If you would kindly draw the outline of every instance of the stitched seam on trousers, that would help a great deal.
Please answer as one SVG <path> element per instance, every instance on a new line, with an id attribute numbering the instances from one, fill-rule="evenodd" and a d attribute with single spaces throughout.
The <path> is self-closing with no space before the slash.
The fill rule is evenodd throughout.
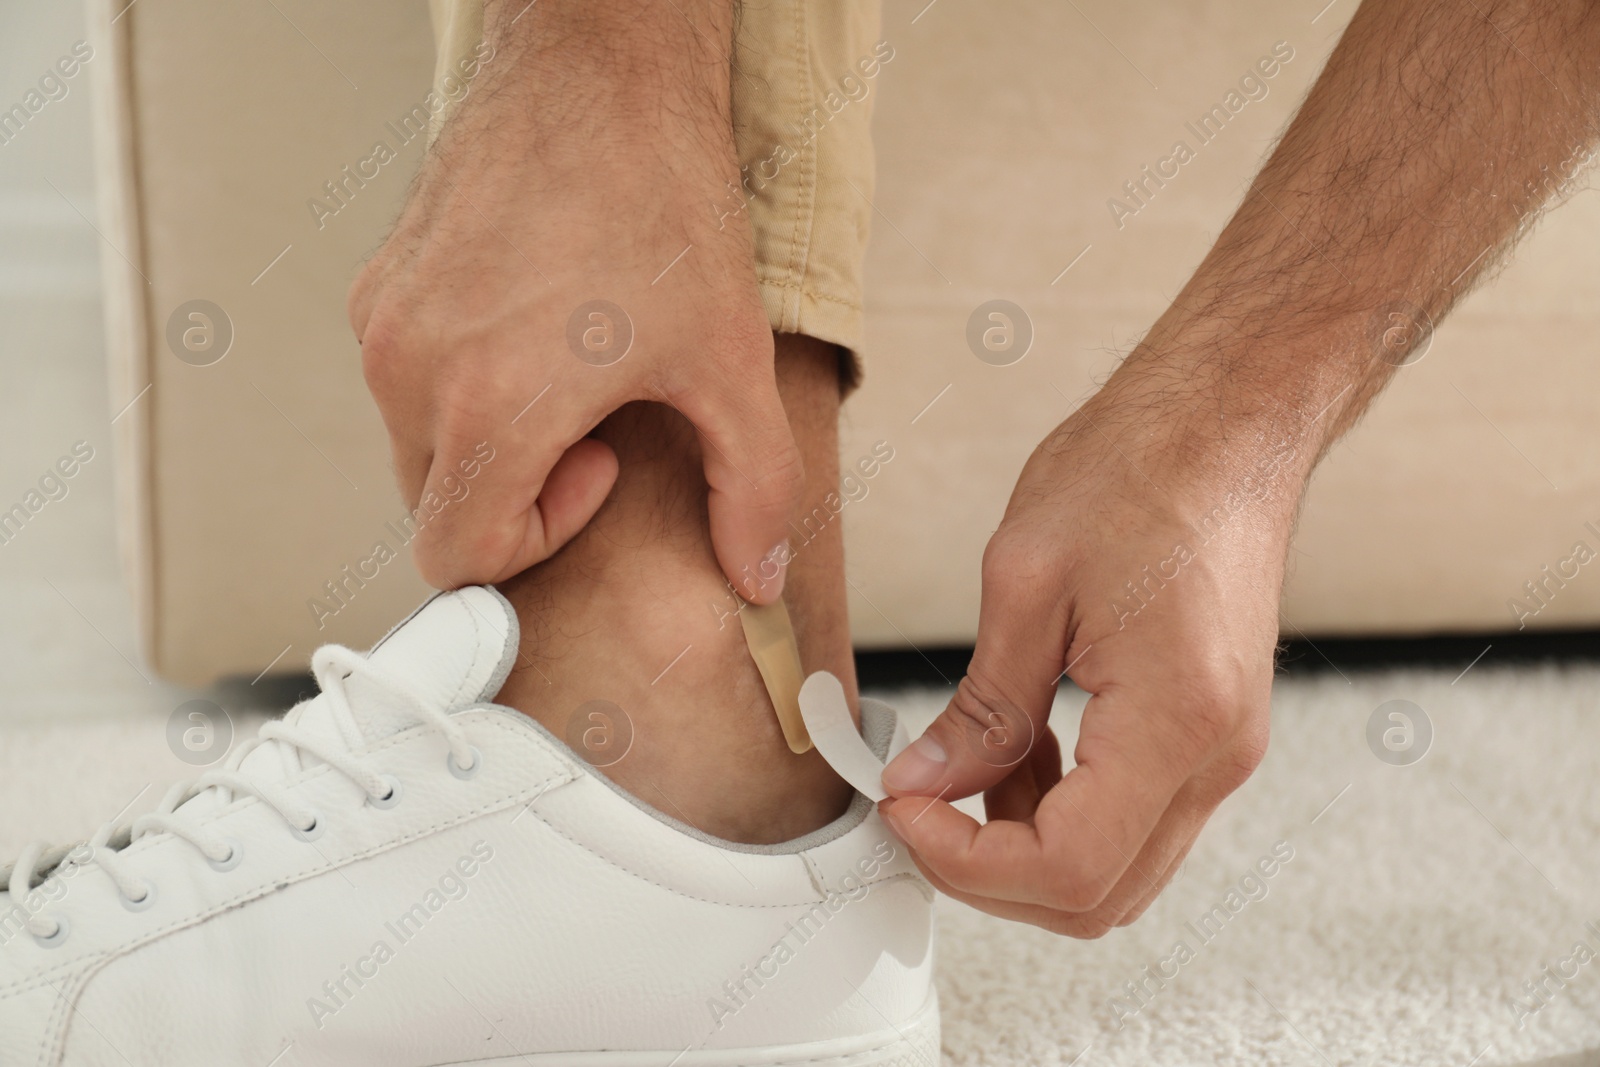
<path id="1" fill-rule="evenodd" d="M 795 285 L 779 280 L 758 277 L 758 283 L 763 286 L 802 296 L 819 302 L 836 304 L 851 310 L 862 311 L 862 305 L 853 301 L 838 297 L 799 285 Z"/>
<path id="2" fill-rule="evenodd" d="M 815 166 L 816 138 L 811 138 L 803 145 L 800 163 L 800 179 L 795 194 L 795 217 L 790 239 L 788 278 L 797 289 L 803 281 L 802 269 L 797 266 L 802 230 L 810 231 L 803 225 L 807 198 L 806 193 L 816 178 Z M 795 17 L 795 41 L 794 64 L 796 91 L 796 99 L 792 102 L 796 113 L 803 109 L 810 90 L 810 71 L 806 21 L 806 4 L 801 0 L 791 4 Z M 789 327 L 798 326 L 799 308 L 797 303 L 794 309 L 792 323 L 786 308 L 784 326 Z"/>

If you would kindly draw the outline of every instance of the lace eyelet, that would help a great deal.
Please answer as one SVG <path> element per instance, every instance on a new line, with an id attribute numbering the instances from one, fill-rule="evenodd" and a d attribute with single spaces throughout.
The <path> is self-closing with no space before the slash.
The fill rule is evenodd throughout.
<path id="1" fill-rule="evenodd" d="M 143 897 L 136 900 L 119 893 L 119 898 L 124 908 L 131 912 L 141 912 L 146 910 L 154 904 L 156 897 L 156 888 L 154 884 L 146 882 L 146 891 Z"/>
<path id="2" fill-rule="evenodd" d="M 475 776 L 483 765 L 483 755 L 477 747 L 473 746 L 471 750 L 472 754 L 472 762 L 464 768 L 458 765 L 453 752 L 447 755 L 447 766 L 451 774 L 460 780 L 468 780 Z"/>
<path id="3" fill-rule="evenodd" d="M 367 797 L 367 804 L 374 808 L 385 810 L 392 808 L 400 801 L 403 791 L 403 786 L 399 779 L 391 775 L 385 774 L 380 776 L 389 786 L 389 791 L 387 795 L 382 797 Z"/>
<path id="4" fill-rule="evenodd" d="M 242 859 L 242 845 L 237 839 L 229 837 L 224 839 L 229 846 L 229 853 L 223 860 L 214 860 L 210 856 L 205 857 L 208 864 L 216 871 L 225 873 L 238 867 Z"/>
<path id="5" fill-rule="evenodd" d="M 70 931 L 69 923 L 65 917 L 57 916 L 53 919 L 57 925 L 55 932 L 45 938 L 35 934 L 34 941 L 42 948 L 55 948 L 62 944 L 66 939 Z"/>
<path id="6" fill-rule="evenodd" d="M 324 821 L 320 813 L 314 813 L 310 827 L 303 829 L 296 827 L 291 827 L 291 832 L 302 841 L 311 842 L 322 836 L 324 829 Z"/>

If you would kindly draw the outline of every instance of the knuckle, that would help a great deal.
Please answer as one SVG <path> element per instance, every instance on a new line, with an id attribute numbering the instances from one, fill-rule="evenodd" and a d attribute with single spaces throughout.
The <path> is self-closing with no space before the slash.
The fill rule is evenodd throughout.
<path id="1" fill-rule="evenodd" d="M 380 311 L 374 313 L 368 320 L 361 338 L 362 364 L 363 375 L 369 387 L 376 394 L 393 380 L 405 349 L 405 329 L 391 316 Z"/>
<path id="2" fill-rule="evenodd" d="M 1069 873 L 1056 881 L 1052 888 L 1051 906 L 1081 918 L 1086 918 L 1105 901 L 1114 887 L 1118 877 L 1116 872 L 1102 869 L 1085 869 Z"/>
<path id="3" fill-rule="evenodd" d="M 1058 548 L 1045 539 L 1004 527 L 988 541 L 982 558 L 981 577 L 984 590 L 1012 596 L 1035 590 L 1053 590 L 1060 586 L 1061 554 Z"/>
<path id="4" fill-rule="evenodd" d="M 1239 732 L 1225 751 L 1220 768 L 1224 786 L 1230 792 L 1242 785 L 1254 772 L 1264 759 L 1269 743 L 1269 730 L 1264 720 L 1259 728 L 1248 727 Z"/>
<path id="5" fill-rule="evenodd" d="M 758 483 L 769 498 L 770 502 L 787 510 L 803 492 L 806 476 L 802 456 L 792 440 L 785 440 L 774 447 L 763 463 L 763 473 Z"/>
<path id="6" fill-rule="evenodd" d="M 445 533 L 453 539 L 452 547 L 457 571 L 472 580 L 482 582 L 492 578 L 511 561 L 522 541 L 521 535 L 509 524 L 492 515 L 460 513 Z"/>
<path id="7" fill-rule="evenodd" d="M 710 343 L 726 362 L 761 370 L 767 378 L 771 377 L 775 354 L 775 344 L 772 330 L 764 313 L 754 311 L 750 314 L 719 316 L 711 327 Z"/>
<path id="8" fill-rule="evenodd" d="M 433 545 L 418 543 L 413 554 L 414 565 L 418 573 L 425 583 L 434 588 L 450 588 L 453 575 L 441 555 Z"/>
<path id="9" fill-rule="evenodd" d="M 426 546 L 419 545 L 415 558 L 417 570 L 426 582 L 435 588 L 450 589 L 472 584 L 485 584 L 496 579 L 503 560 L 510 558 L 501 537 L 494 535 L 487 537 L 472 535 L 461 537 L 458 531 L 436 530 Z"/>
<path id="10" fill-rule="evenodd" d="M 1114 929 L 1114 924 L 1100 917 L 1058 913 L 1045 923 L 1046 929 L 1055 934 L 1081 940 L 1098 940 Z"/>
<path id="11" fill-rule="evenodd" d="M 1179 720 L 1186 742 L 1204 753 L 1217 752 L 1232 744 L 1241 735 L 1258 702 L 1252 696 L 1244 678 L 1235 671 L 1202 665 L 1190 668 L 1181 686 L 1182 696 L 1178 705 L 1181 714 Z"/>
<path id="12" fill-rule="evenodd" d="M 1192 743 L 1204 751 L 1214 751 L 1226 745 L 1238 730 L 1240 716 L 1238 706 L 1231 700 L 1219 694 L 1206 694 L 1190 704 L 1183 721 L 1185 731 Z"/>
<path id="13" fill-rule="evenodd" d="M 1052 904 L 1064 911 L 1080 915 L 1091 911 L 1101 903 L 1109 892 L 1111 887 L 1109 880 L 1093 879 L 1072 883 L 1058 887 L 1053 895 Z"/>
<path id="14" fill-rule="evenodd" d="M 1154 901 L 1155 897 L 1151 896 L 1137 903 L 1114 922 L 1116 927 L 1125 927 L 1133 924 L 1145 913 Z"/>
<path id="15" fill-rule="evenodd" d="M 1236 761 L 1247 775 L 1255 770 L 1264 759 L 1269 745 L 1270 731 L 1264 717 L 1260 729 L 1248 728 L 1242 732 L 1236 740 L 1234 752 Z"/>
<path id="16" fill-rule="evenodd" d="M 346 301 L 347 319 L 358 340 L 362 340 L 366 331 L 370 314 L 371 299 L 375 288 L 378 271 L 377 260 L 372 260 L 362 267 L 347 292 Z"/>
<path id="17" fill-rule="evenodd" d="M 980 664 L 974 663 L 968 674 L 962 678 L 948 708 L 949 728 L 959 733 L 971 752 L 983 752 L 992 741 L 996 730 L 1019 734 L 1028 728 L 1022 721 L 1026 717 L 1017 705 L 1002 695 L 999 688 L 989 683 Z"/>
<path id="18" fill-rule="evenodd" d="M 739 501 L 742 510 L 764 516 L 777 523 L 787 520 L 799 506 L 805 490 L 806 471 L 798 450 L 788 441 L 773 444 L 735 458 L 728 458 L 728 450 L 710 452 L 707 458 L 723 461 L 707 464 L 706 472 L 712 487 Z"/>

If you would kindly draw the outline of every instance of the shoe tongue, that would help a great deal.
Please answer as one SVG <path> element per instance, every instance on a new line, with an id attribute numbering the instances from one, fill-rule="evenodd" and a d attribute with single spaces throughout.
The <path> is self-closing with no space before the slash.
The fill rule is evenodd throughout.
<path id="1" fill-rule="evenodd" d="M 381 640 L 367 656 L 385 682 L 381 684 L 359 672 L 345 681 L 348 702 L 361 742 L 373 743 L 417 723 L 413 703 L 446 712 L 494 698 L 507 677 L 519 644 L 518 620 L 510 604 L 494 589 L 477 585 L 434 596 Z M 390 685 L 408 692 L 411 701 L 397 700 Z"/>
<path id="2" fill-rule="evenodd" d="M 285 721 L 302 731 L 353 749 L 379 741 L 418 723 L 417 705 L 447 712 L 478 702 L 493 700 L 506 679 L 519 646 L 519 625 L 513 608 L 498 592 L 488 587 L 469 587 L 434 596 L 377 643 L 367 656 L 388 684 L 379 684 L 359 671 L 343 680 L 349 714 L 344 716 L 325 692 L 289 711 Z M 239 773 L 279 782 L 317 758 L 283 743 L 270 741 L 253 748 L 238 765 Z M 213 786 L 186 800 L 178 810 L 225 804 L 231 792 Z M 390 685 L 408 695 L 409 699 L 390 690 Z"/>
<path id="3" fill-rule="evenodd" d="M 519 645 L 519 625 L 513 608 L 497 591 L 487 587 L 470 587 L 435 595 L 378 642 L 366 656 L 386 682 L 381 684 L 359 671 L 343 680 L 350 715 L 344 716 L 325 692 L 291 710 L 285 720 L 300 730 L 327 739 L 352 750 L 381 740 L 418 723 L 417 704 L 447 712 L 495 697 L 508 674 Z M 301 764 L 317 762 L 315 757 L 269 742 L 249 753 L 239 767 L 242 772 L 281 781 Z"/>

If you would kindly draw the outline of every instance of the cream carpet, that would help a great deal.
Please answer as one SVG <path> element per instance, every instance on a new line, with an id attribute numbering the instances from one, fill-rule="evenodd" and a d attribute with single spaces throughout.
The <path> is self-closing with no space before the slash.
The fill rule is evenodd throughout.
<path id="1" fill-rule="evenodd" d="M 945 1009 L 945 1047 L 951 1067 L 1034 1065 L 1385 1064 L 1456 1065 L 1600 1063 L 1600 963 L 1570 960 L 1578 940 L 1600 953 L 1600 937 L 1584 928 L 1600 916 L 1600 804 L 1593 773 L 1600 758 L 1600 669 L 1492 669 L 1479 666 L 1452 684 L 1453 673 L 1389 672 L 1281 680 L 1275 694 L 1272 745 L 1256 776 L 1222 806 L 1171 888 L 1137 924 L 1092 943 L 1066 941 L 946 902 L 941 921 L 940 989 Z M 1366 741 L 1367 718 L 1379 704 L 1399 697 L 1425 708 L 1435 730 L 1431 750 L 1411 766 L 1391 766 L 1375 758 Z M 1293 857 L 1230 919 L 1193 929 L 1279 840 L 1293 847 Z M 1546 981 L 1548 1006 L 1526 1016 L 1512 1005 L 1540 1003 L 1522 988 L 1525 980 Z M 1070 738 L 1082 696 L 1058 705 L 1057 733 Z M 1545 965 L 1572 976 L 1562 989 L 1542 974 Z M 1147 1005 L 1127 996 L 1126 983 L 1143 981 Z M 900 701 L 919 712 L 932 702 L 926 694 Z M 1173 953 L 1180 939 L 1194 952 L 1186 963 Z"/>
<path id="2" fill-rule="evenodd" d="M 1169 891 L 1138 924 L 1091 943 L 1064 940 L 946 903 L 941 916 L 939 965 L 947 1067 L 1047 1067 L 1051 1065 L 1374 1064 L 1472 1065 L 1600 1062 L 1600 963 L 1568 961 L 1578 940 L 1600 949 L 1585 923 L 1600 922 L 1600 809 L 1592 771 L 1600 751 L 1600 669 L 1500 669 L 1478 666 L 1452 684 L 1451 673 L 1390 672 L 1284 679 L 1276 687 L 1273 746 L 1255 778 L 1223 806 Z M 0 851 L 9 856 L 32 836 L 79 837 L 137 797 L 133 811 L 146 809 L 186 770 L 165 747 L 166 704 L 154 699 L 130 712 L 0 718 Z M 1374 707 L 1398 697 L 1425 708 L 1435 732 L 1426 758 L 1408 767 L 1383 764 L 1366 745 L 1366 723 Z M 1269 880 L 1245 883 L 1228 918 L 1201 922 L 1279 841 L 1294 854 Z M 883 694 L 923 722 L 940 706 L 937 692 Z M 1545 980 L 1547 1006 L 1518 1022 L 1515 1003 L 1538 1004 L 1522 987 L 1525 980 Z M 1055 728 L 1069 738 L 1082 699 L 1062 697 Z M 1562 988 L 1543 976 L 1546 965 L 1572 976 Z M 1144 1004 L 1127 993 L 1129 982 L 1143 982 Z M 240 713 L 239 731 L 254 730 L 254 716 Z M 1193 953 L 1173 956 L 1180 939 Z"/>

